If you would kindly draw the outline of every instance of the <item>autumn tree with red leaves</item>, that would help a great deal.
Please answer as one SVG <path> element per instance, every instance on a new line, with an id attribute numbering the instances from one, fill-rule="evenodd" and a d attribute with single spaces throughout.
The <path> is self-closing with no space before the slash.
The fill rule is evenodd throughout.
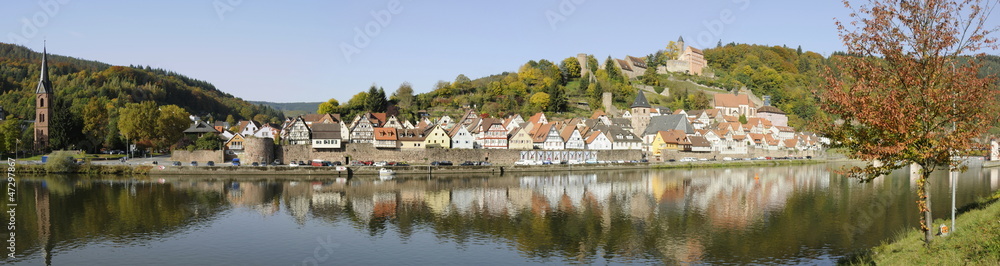
<path id="1" fill-rule="evenodd" d="M 967 150 L 973 145 L 973 138 L 980 136 L 996 121 L 1000 97 L 993 88 L 995 78 L 976 76 L 981 65 L 973 56 L 985 49 L 997 49 L 997 39 L 991 36 L 998 28 L 986 22 L 997 2 L 987 0 L 870 0 L 858 6 L 844 0 L 845 6 L 852 10 L 849 23 L 836 22 L 849 56 L 834 57 L 835 66 L 827 71 L 824 78 L 823 109 L 838 119 L 828 123 L 825 132 L 834 142 L 833 146 L 847 149 L 850 158 L 872 162 L 864 167 L 855 167 L 849 170 L 852 176 L 867 181 L 912 164 L 921 166 L 917 205 L 923 216 L 920 222 L 928 246 L 933 238 L 928 178 L 936 168 L 947 166 L 952 170 L 965 170 L 960 161 L 952 159 L 953 152 Z"/>

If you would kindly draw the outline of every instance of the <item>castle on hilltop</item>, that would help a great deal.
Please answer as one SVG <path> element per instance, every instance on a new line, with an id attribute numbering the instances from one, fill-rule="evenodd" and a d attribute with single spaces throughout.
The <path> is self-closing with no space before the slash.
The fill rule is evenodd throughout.
<path id="1" fill-rule="evenodd" d="M 714 73 L 705 73 L 703 69 L 707 67 L 707 62 L 701 49 L 696 48 L 686 45 L 683 37 L 679 37 L 678 41 L 674 45 L 673 49 L 678 52 L 677 57 L 666 61 L 664 65 L 657 66 L 656 73 L 665 74 L 672 72 L 701 76 L 714 76 Z M 612 59 L 613 63 L 623 72 L 621 73 L 630 79 L 634 79 L 643 75 L 648 67 L 645 58 L 627 56 L 623 59 Z M 587 60 L 587 54 L 581 53 L 576 56 L 581 66 L 581 77 L 586 77 L 590 71 Z"/>

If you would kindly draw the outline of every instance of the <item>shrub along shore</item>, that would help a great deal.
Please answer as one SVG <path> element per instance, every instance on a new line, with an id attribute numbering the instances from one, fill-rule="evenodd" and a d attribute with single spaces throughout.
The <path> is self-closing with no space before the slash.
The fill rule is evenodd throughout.
<path id="1" fill-rule="evenodd" d="M 857 265 L 895 265 L 899 264 L 914 265 L 997 265 L 1000 261 L 1000 201 L 1000 190 L 992 196 L 961 208 L 955 222 L 956 230 L 946 237 L 939 236 L 934 240 L 929 248 L 924 245 L 922 232 L 914 228 L 902 232 L 893 240 L 842 260 L 840 264 Z M 950 220 L 937 219 L 933 224 L 938 225 L 943 224 L 950 225 Z"/>

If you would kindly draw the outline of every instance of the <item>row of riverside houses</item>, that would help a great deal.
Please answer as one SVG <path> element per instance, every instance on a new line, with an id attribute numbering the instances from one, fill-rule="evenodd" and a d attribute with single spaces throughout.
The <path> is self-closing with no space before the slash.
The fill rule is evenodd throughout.
<path id="1" fill-rule="evenodd" d="M 378 149 L 401 150 L 426 149 L 501 149 L 524 150 L 642 150 L 656 159 L 662 158 L 664 151 L 745 155 L 754 150 L 791 151 L 820 150 L 829 140 L 807 132 L 797 132 L 787 124 L 785 113 L 772 106 L 757 106 L 744 94 L 719 93 L 714 96 L 715 108 L 704 110 L 674 110 L 651 106 L 642 92 L 638 94 L 630 109 L 620 117 L 611 117 L 598 109 L 590 118 L 575 118 L 551 122 L 544 113 L 537 113 L 526 120 L 517 114 L 503 118 L 483 117 L 473 109 L 467 109 L 462 116 L 455 118 L 444 116 L 433 120 L 424 118 L 415 124 L 384 113 L 364 113 L 347 122 L 337 114 L 311 114 L 288 119 L 280 126 L 247 121 L 238 122 L 237 132 L 226 131 L 227 125 L 216 122 L 215 128 L 227 140 L 226 145 L 229 154 L 239 154 L 242 149 L 242 141 L 249 136 L 275 139 L 280 137 L 282 143 L 290 145 L 310 145 L 314 150 L 343 149 L 345 143 L 367 143 Z M 747 117 L 747 123 L 740 123 L 740 116 Z"/>

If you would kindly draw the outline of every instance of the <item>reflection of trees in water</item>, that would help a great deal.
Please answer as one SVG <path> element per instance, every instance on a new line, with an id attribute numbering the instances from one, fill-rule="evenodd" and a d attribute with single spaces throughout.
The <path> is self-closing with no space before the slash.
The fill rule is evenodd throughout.
<path id="1" fill-rule="evenodd" d="M 18 260 L 1 259 L 3 263 L 19 261 L 40 254 L 48 264 L 52 253 L 64 249 L 82 246 L 97 242 L 107 241 L 123 245 L 134 245 L 166 238 L 208 221 L 224 208 L 222 193 L 186 193 L 168 185 L 161 185 L 135 180 L 92 180 L 63 176 L 49 176 L 41 178 L 23 178 L 19 184 L 17 226 L 15 232 L 18 237 L 19 256 Z"/>
<path id="2" fill-rule="evenodd" d="M 899 207 L 911 202 L 907 177 L 884 179 L 884 183 L 859 185 L 830 173 L 824 165 L 792 167 L 650 171 L 619 171 L 595 173 L 496 177 L 404 178 L 378 183 L 361 178 L 344 183 L 324 181 L 170 181 L 166 184 L 58 181 L 47 182 L 50 192 L 51 221 L 66 221 L 66 226 L 52 225 L 52 239 L 81 242 L 103 240 L 106 234 L 128 244 L 150 240 L 136 235 L 140 231 L 166 236 L 211 217 L 227 205 L 271 215 L 284 211 L 299 224 L 314 220 L 347 225 L 373 236 L 395 231 L 405 241 L 417 232 L 428 232 L 442 241 L 462 246 L 479 243 L 505 243 L 530 260 L 580 263 L 623 262 L 677 264 L 687 262 L 722 262 L 763 263 L 746 258 L 796 258 L 822 247 L 831 250 L 846 250 L 876 244 L 897 229 L 913 211 L 908 208 L 889 209 L 873 217 L 885 223 L 873 223 L 864 236 L 843 230 L 841 225 L 856 221 L 872 201 L 886 200 Z M 998 176 L 986 170 L 983 174 L 984 190 L 996 185 Z M 99 227 L 130 219 L 134 220 L 113 230 Z M 28 221 L 21 231 L 41 232 L 45 231 Z M 33 239 L 29 246 L 38 247 L 42 242 Z M 94 206 L 81 205 L 90 200 Z"/>

